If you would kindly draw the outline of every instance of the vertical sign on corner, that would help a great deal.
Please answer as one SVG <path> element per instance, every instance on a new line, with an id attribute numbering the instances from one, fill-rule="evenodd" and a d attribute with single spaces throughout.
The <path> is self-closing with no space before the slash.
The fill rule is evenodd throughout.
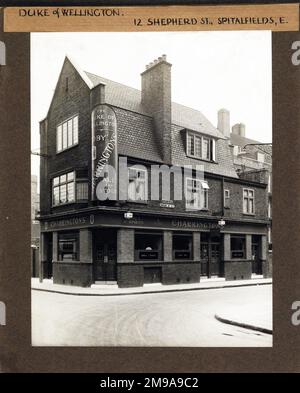
<path id="1" fill-rule="evenodd" d="M 95 107 L 92 112 L 92 200 L 117 200 L 118 190 L 117 184 L 118 178 L 117 171 L 118 165 L 117 142 L 117 120 L 114 110 L 109 106 L 105 104 L 100 104 Z"/>

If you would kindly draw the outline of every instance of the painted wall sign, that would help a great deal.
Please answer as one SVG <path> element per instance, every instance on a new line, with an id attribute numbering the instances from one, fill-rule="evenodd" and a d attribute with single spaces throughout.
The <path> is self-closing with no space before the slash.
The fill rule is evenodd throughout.
<path id="1" fill-rule="evenodd" d="M 124 219 L 124 212 L 108 212 L 100 211 L 100 212 L 87 215 L 80 215 L 41 222 L 41 229 L 43 232 L 52 231 L 56 231 L 68 229 L 77 229 L 91 227 L 104 226 L 119 228 L 123 227 L 132 228 L 159 229 L 164 229 L 185 231 L 204 231 L 219 234 L 220 232 L 217 222 L 208 222 L 197 220 L 176 219 L 168 217 L 164 217 L 156 218 L 152 216 L 142 216 L 135 214 L 133 219 Z M 228 224 L 226 226 L 226 233 L 245 233 L 266 235 L 266 226 L 256 225 L 248 226 L 250 225 Z M 221 233 L 225 233 L 223 229 Z"/>
<path id="2" fill-rule="evenodd" d="M 117 147 L 117 121 L 115 113 L 112 108 L 104 104 L 100 104 L 95 107 L 92 112 L 92 200 L 117 200 L 117 164 L 118 160 Z"/>
<path id="3" fill-rule="evenodd" d="M 172 226 L 177 228 L 181 228 L 198 229 L 208 230 L 212 229 L 216 229 L 218 228 L 218 224 L 216 223 L 202 222 L 194 220 L 187 220 L 179 219 L 176 219 L 172 220 Z"/>

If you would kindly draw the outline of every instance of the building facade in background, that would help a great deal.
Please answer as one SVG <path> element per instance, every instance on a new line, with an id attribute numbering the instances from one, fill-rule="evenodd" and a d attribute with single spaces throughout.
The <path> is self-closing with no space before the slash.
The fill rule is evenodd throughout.
<path id="1" fill-rule="evenodd" d="M 200 111 L 171 102 L 171 65 L 163 55 L 148 65 L 141 75 L 141 91 L 81 70 L 67 58 L 64 62 L 47 116 L 40 124 L 41 149 L 40 186 L 40 219 L 41 227 L 40 256 L 40 278 L 53 277 L 53 283 L 86 286 L 101 282 L 116 282 L 121 287 L 141 286 L 146 283 L 177 284 L 199 282 L 201 277 L 224 277 L 228 280 L 250 279 L 253 273 L 267 275 L 268 193 L 268 183 L 266 178 L 239 175 L 230 130 L 229 114 L 224 110 L 219 111 L 219 121 L 217 129 Z M 95 197 L 97 174 L 103 162 L 109 161 L 119 169 L 117 190 L 109 174 L 105 179 L 108 189 L 125 193 L 122 198 L 101 201 Z M 170 194 L 168 199 L 162 198 L 163 174 L 153 177 L 153 166 L 163 172 L 162 165 L 172 169 L 170 177 Z M 176 175 L 186 165 L 194 167 L 201 165 L 204 172 L 203 178 L 197 179 L 194 171 L 178 183 Z M 103 139 L 96 131 L 98 119 L 109 128 Z M 159 197 L 155 200 L 151 199 L 153 183 L 159 179 Z M 123 160 L 127 161 L 126 171 L 121 173 L 118 164 Z M 181 187 L 186 198 L 179 199 L 174 195 Z M 98 157 L 99 150 L 96 143 L 102 143 L 102 154 Z M 115 133 L 110 127 L 116 126 Z"/>
<path id="2" fill-rule="evenodd" d="M 40 233 L 40 224 L 38 220 L 37 221 L 37 217 L 39 214 L 39 201 L 38 184 L 38 180 L 36 175 L 31 175 L 31 230 L 31 244 L 37 246 L 39 245 Z"/>
<path id="3" fill-rule="evenodd" d="M 272 249 L 272 143 L 262 143 L 258 141 L 250 139 L 246 137 L 245 126 L 243 123 L 233 125 L 230 136 L 230 140 L 233 147 L 234 160 L 234 164 L 238 174 L 242 178 L 261 181 L 267 183 L 267 194 L 268 216 L 269 221 L 268 230 L 268 246 L 270 252 Z"/>
<path id="4" fill-rule="evenodd" d="M 39 253 L 40 231 L 40 221 L 36 219 L 39 214 L 39 202 L 38 183 L 38 179 L 36 175 L 31 175 L 31 260 L 32 264 L 31 265 L 31 269 L 32 277 L 39 277 Z"/>

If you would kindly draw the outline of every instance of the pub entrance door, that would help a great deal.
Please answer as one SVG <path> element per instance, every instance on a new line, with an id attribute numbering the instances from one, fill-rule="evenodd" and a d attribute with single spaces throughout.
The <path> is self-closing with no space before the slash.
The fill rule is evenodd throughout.
<path id="1" fill-rule="evenodd" d="M 47 270 L 46 275 L 47 273 L 47 278 L 50 279 L 53 277 L 53 261 L 52 263 L 53 255 L 53 247 L 52 234 L 50 234 L 51 236 L 48 241 L 47 248 Z"/>
<path id="2" fill-rule="evenodd" d="M 213 276 L 223 277 L 223 265 L 221 255 L 221 235 L 215 235 L 208 232 L 206 233 L 201 233 L 200 254 L 201 262 L 200 260 L 201 268 L 201 276 L 206 276 L 209 278 Z"/>
<path id="3" fill-rule="evenodd" d="M 257 236 L 253 235 L 252 238 L 252 274 L 262 275 L 262 262 L 260 258 L 260 254 L 259 250 L 260 244 L 260 236 Z"/>
<path id="4" fill-rule="evenodd" d="M 94 281 L 102 281 L 106 282 L 113 281 L 117 281 L 117 252 L 116 231 L 112 229 L 102 229 L 100 230 L 96 230 L 94 234 Z"/>

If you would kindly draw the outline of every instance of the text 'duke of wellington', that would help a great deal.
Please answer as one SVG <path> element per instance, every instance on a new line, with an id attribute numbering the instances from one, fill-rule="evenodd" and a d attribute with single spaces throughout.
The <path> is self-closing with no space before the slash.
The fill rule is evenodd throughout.
<path id="1" fill-rule="evenodd" d="M 108 105 L 100 104 L 93 109 L 92 114 L 92 198 L 95 200 L 116 200 L 117 196 L 117 122 L 115 112 Z"/>

